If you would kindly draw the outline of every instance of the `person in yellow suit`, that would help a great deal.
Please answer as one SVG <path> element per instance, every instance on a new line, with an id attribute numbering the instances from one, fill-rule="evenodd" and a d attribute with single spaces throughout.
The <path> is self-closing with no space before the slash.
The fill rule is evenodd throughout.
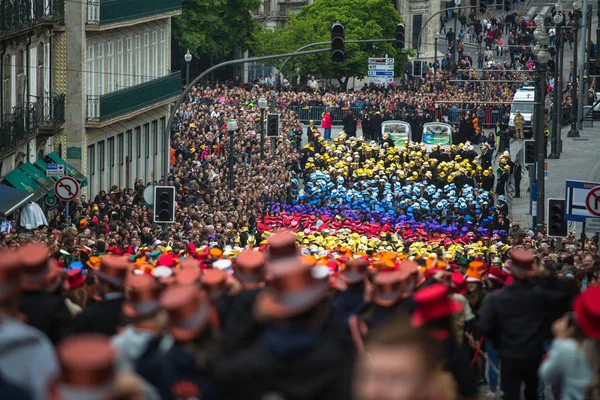
<path id="1" fill-rule="evenodd" d="M 514 122 L 516 133 L 516 138 L 519 139 L 524 139 L 524 135 L 523 131 L 525 123 L 525 119 L 518 109 L 517 112 L 514 118 Z"/>

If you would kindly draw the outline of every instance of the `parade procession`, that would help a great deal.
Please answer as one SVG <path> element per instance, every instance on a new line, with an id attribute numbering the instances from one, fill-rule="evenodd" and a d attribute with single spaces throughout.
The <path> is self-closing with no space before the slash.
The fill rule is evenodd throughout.
<path id="1" fill-rule="evenodd" d="M 595 70 L 596 44 L 591 38 L 593 5 L 509 1 L 438 1 L 426 20 L 388 0 L 302 0 L 302 8 L 276 11 L 276 1 L 214 2 L 165 0 L 162 5 L 65 0 L 60 12 L 51 1 L 42 13 L 31 0 L 0 0 L 0 41 L 31 28 L 30 45 L 38 27 L 47 26 L 52 42 L 18 51 L 16 41 L 0 46 L 0 123 L 0 400 L 75 400 L 600 400 L 600 211 L 595 118 L 600 109 Z M 572 56 L 570 72 L 560 65 Z"/>

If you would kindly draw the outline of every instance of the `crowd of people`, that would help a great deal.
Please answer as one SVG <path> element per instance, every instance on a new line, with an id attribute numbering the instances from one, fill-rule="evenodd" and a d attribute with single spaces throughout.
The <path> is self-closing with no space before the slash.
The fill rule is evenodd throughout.
<path id="1" fill-rule="evenodd" d="M 82 195 L 70 205 L 67 225 L 64 208 L 49 216 L 48 223 L 24 229 L 15 218 L 0 235 L 0 397 L 12 399 L 324 399 L 391 400 L 478 399 L 482 390 L 505 399 L 519 399 L 523 383 L 527 400 L 543 398 L 544 381 L 558 399 L 596 400 L 600 398 L 600 320 L 598 283 L 600 272 L 597 238 L 568 236 L 560 243 L 547 236 L 544 225 L 531 230 L 510 219 L 507 191 L 519 197 L 521 165 L 509 155 L 505 131 L 507 108 L 498 122 L 489 118 L 493 102 L 509 101 L 520 84 L 503 82 L 527 78 L 513 72 L 518 57 L 507 65 L 487 65 L 480 75 L 465 51 L 457 68 L 450 68 L 450 58 L 438 69 L 385 90 L 368 86 L 359 91 L 323 91 L 311 83 L 308 90 L 271 90 L 259 85 L 206 84 L 192 88 L 176 114 L 171 134 L 172 156 L 169 178 L 155 183 L 175 186 L 177 197 L 175 223 L 164 226 L 153 225 L 152 208 L 142 196 L 148 182 L 137 181 L 132 189 L 113 187 L 91 198 Z M 423 123 L 457 118 L 451 145 L 424 145 L 421 141 Z M 476 21 L 461 23 L 484 41 L 500 30 L 527 35 L 530 26 L 509 18 L 486 20 L 479 35 Z M 329 111 L 304 131 L 299 114 L 308 106 L 342 110 L 345 132 L 332 139 Z M 261 141 L 261 96 L 280 117 L 280 137 Z M 380 128 L 383 121 L 398 118 L 411 123 L 413 142 L 399 143 Z M 235 118 L 238 129 L 231 134 L 226 125 Z"/>

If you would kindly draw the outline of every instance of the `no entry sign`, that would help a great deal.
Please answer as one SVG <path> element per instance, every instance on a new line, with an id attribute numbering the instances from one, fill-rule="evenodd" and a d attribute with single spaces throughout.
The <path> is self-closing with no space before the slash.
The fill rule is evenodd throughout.
<path id="1" fill-rule="evenodd" d="M 79 193 L 79 184 L 74 178 L 68 177 L 63 177 L 56 182 L 55 187 L 55 191 L 56 195 L 60 200 L 65 201 L 71 201 L 77 197 Z"/>
<path id="2" fill-rule="evenodd" d="M 586 208 L 591 214 L 595 216 L 600 217 L 600 186 L 594 188 L 590 190 L 586 198 Z"/>

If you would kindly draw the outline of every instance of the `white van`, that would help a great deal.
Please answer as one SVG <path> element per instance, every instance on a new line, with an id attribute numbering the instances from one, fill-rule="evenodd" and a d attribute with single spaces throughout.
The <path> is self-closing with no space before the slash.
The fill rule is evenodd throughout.
<path id="1" fill-rule="evenodd" d="M 514 118 L 518 110 L 522 114 L 525 120 L 525 124 L 524 131 L 532 131 L 532 123 L 531 118 L 534 112 L 535 106 L 535 87 L 531 86 L 526 86 L 516 91 L 510 111 L 509 128 L 509 132 L 515 132 Z"/>

